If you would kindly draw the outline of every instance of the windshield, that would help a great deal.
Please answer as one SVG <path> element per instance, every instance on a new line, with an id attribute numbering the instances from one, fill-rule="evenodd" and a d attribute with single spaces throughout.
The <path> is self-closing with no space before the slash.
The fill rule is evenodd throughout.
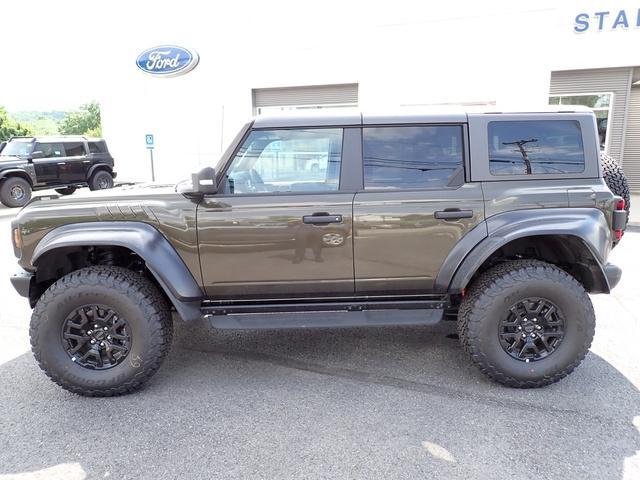
<path id="1" fill-rule="evenodd" d="M 30 139 L 26 141 L 22 140 L 14 140 L 7 143 L 4 149 L 0 152 L 0 156 L 27 156 L 32 153 L 33 145 L 32 141 Z"/>

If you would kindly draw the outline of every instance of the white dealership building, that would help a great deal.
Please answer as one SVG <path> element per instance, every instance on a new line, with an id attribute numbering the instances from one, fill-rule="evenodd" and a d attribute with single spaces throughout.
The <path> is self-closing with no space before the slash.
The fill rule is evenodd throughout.
<path id="1" fill-rule="evenodd" d="M 103 133 L 116 160 L 120 180 L 151 180 L 150 160 L 145 141 L 147 134 L 153 134 L 156 181 L 177 181 L 204 165 L 214 165 L 241 125 L 253 116 L 283 110 L 357 107 L 366 111 L 455 104 L 486 107 L 490 111 L 547 104 L 587 104 L 595 109 L 604 147 L 621 162 L 635 190 L 640 190 L 640 2 L 562 2 L 546 0 L 535 2 L 489 2 L 432 4 L 428 2 L 401 2 L 383 7 L 374 2 L 296 2 L 265 2 L 219 8 L 188 1 L 147 23 L 142 12 L 114 28 L 121 39 L 101 52 L 112 71 L 99 99 L 103 116 Z M 200 55 L 197 66 L 183 75 L 164 77 L 143 72 L 136 63 L 139 54 L 158 45 L 178 45 Z"/>

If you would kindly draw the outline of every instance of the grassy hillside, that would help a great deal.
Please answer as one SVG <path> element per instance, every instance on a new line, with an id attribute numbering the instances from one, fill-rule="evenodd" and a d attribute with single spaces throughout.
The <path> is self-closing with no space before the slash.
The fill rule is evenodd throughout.
<path id="1" fill-rule="evenodd" d="M 58 127 L 60 122 L 63 120 L 67 112 L 63 111 L 19 111 L 15 112 L 10 112 L 10 116 L 16 121 L 22 124 L 28 124 L 34 135 L 55 135 L 59 133 Z"/>

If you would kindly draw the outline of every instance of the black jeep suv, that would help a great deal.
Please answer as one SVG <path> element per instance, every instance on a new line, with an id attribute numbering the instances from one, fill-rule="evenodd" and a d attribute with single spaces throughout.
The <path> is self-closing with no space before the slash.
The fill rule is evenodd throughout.
<path id="1" fill-rule="evenodd" d="M 77 187 L 86 186 L 93 190 L 112 188 L 115 176 L 114 162 L 103 139 L 88 139 L 82 136 L 62 136 L 58 137 L 13 137 L 0 152 L 0 202 L 8 207 L 22 207 L 30 200 L 32 191 L 53 188 L 61 195 L 73 194 Z"/>

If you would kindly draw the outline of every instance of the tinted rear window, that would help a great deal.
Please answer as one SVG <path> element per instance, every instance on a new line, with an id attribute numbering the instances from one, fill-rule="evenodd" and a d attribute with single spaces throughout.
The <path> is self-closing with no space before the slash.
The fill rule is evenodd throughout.
<path id="1" fill-rule="evenodd" d="M 105 142 L 101 141 L 93 141 L 95 142 L 90 141 L 89 144 L 89 149 L 90 153 L 106 153 L 107 151 L 106 145 Z"/>
<path id="2" fill-rule="evenodd" d="M 448 185 L 457 172 L 463 171 L 462 126 L 443 125 L 434 126 L 367 127 L 363 129 L 364 171 L 365 189 L 389 188 L 397 189 L 436 188 Z"/>
<path id="3" fill-rule="evenodd" d="M 497 121 L 488 123 L 488 131 L 490 171 L 492 175 L 523 175 L 579 173 L 584 171 L 585 165 L 583 141 L 579 122 L 570 120 L 542 120 L 540 121 Z"/>

